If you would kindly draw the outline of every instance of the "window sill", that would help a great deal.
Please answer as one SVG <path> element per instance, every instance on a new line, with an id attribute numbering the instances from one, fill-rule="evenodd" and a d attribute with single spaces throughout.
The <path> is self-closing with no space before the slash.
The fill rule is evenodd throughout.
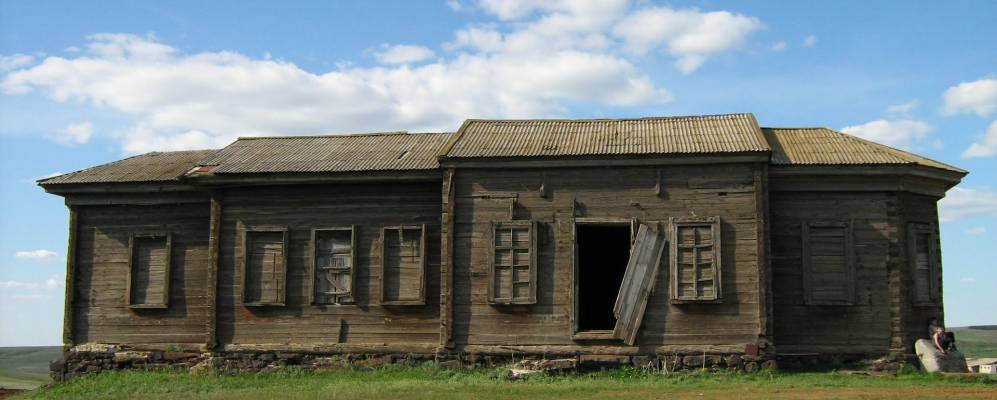
<path id="1" fill-rule="evenodd" d="M 246 307 L 271 307 L 269 306 L 282 307 L 286 305 L 283 303 L 258 302 L 247 302 L 249 303 L 244 303 L 242 304 Z"/>
<path id="2" fill-rule="evenodd" d="M 506 306 L 535 305 L 537 301 L 533 300 L 492 300 L 488 303 L 494 306 Z"/>
<path id="3" fill-rule="evenodd" d="M 128 306 L 131 309 L 167 309 L 169 305 L 165 304 L 132 304 Z"/>
<path id="4" fill-rule="evenodd" d="M 617 341 L 622 339 L 616 337 L 613 330 L 590 330 L 586 331 L 581 331 L 574 333 L 571 337 L 572 340 L 579 341 Z"/>
<path id="5" fill-rule="evenodd" d="M 719 304 L 723 303 L 723 299 L 671 299 L 670 303 L 674 305 L 691 304 Z"/>
<path id="6" fill-rule="evenodd" d="M 425 306 L 425 300 L 394 300 L 392 301 L 381 301 L 379 305 L 386 306 Z"/>

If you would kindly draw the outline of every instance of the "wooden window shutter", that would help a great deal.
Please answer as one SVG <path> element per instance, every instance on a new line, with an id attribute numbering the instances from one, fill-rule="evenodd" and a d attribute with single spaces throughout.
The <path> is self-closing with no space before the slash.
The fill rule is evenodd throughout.
<path id="1" fill-rule="evenodd" d="M 854 252 L 852 226 L 850 221 L 838 222 L 806 221 L 801 224 L 802 249 L 802 262 L 805 303 L 811 305 L 854 305 L 855 289 Z"/>
<path id="2" fill-rule="evenodd" d="M 920 223 L 909 223 L 907 231 L 908 258 L 910 267 L 912 300 L 917 305 L 935 305 L 939 297 L 939 286 L 940 276 L 937 245 L 938 240 L 936 227 L 932 224 Z"/>
<path id="3" fill-rule="evenodd" d="M 488 269 L 488 296 L 491 304 L 535 304 L 537 295 L 537 223 L 530 221 L 506 221 L 504 222 L 492 222 L 490 230 L 490 253 Z"/>
<path id="4" fill-rule="evenodd" d="M 285 306 L 286 295 L 287 259 L 287 247 L 288 231 L 286 227 L 261 227 L 248 227 L 243 229 L 241 270 L 243 279 L 242 289 L 243 306 Z"/>
<path id="5" fill-rule="evenodd" d="M 382 230 L 381 241 L 382 248 L 380 274 L 380 305 L 424 305 L 426 293 L 426 242 L 427 232 L 426 225 L 403 226 L 387 227 Z"/>
<path id="6" fill-rule="evenodd" d="M 128 274 L 126 281 L 127 305 L 131 308 L 167 308 L 169 304 L 172 256 L 172 235 L 168 233 L 144 233 L 131 235 L 129 239 L 128 256 Z"/>
<path id="7" fill-rule="evenodd" d="M 673 303 L 696 302 L 714 302 L 722 300 L 722 247 L 720 217 L 674 218 L 670 219 L 670 231 L 669 238 L 671 297 Z"/>
<path id="8" fill-rule="evenodd" d="M 665 246 L 665 233 L 658 228 L 657 224 L 651 225 L 641 224 L 638 230 L 614 308 L 614 314 L 617 320 L 614 330 L 614 337 L 621 339 L 628 345 L 634 345 L 640 328 L 648 299 L 656 281 L 661 257 Z"/>
<path id="9" fill-rule="evenodd" d="M 356 249 L 355 251 L 355 227 L 316 228 L 312 230 L 311 247 L 311 277 L 312 287 L 309 292 L 312 304 L 351 304 L 355 303 L 354 292 Z"/>

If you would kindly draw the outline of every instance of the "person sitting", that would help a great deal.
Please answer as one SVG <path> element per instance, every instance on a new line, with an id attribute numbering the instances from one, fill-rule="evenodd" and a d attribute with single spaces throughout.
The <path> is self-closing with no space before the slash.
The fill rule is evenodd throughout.
<path id="1" fill-rule="evenodd" d="M 941 325 L 937 325 L 932 340 L 935 347 L 943 354 L 947 354 L 948 352 L 956 350 L 954 333 L 946 331 L 944 326 Z"/>

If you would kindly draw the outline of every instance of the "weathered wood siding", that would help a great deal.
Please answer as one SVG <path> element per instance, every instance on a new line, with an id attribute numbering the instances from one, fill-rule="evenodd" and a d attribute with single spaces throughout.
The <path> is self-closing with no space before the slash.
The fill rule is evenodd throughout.
<path id="1" fill-rule="evenodd" d="M 420 183 L 384 183 L 255 187 L 224 190 L 220 193 L 221 211 L 217 338 L 220 345 L 286 344 L 305 345 L 366 344 L 439 344 L 439 293 L 441 184 L 437 182 Z M 382 261 L 381 235 L 383 228 L 426 224 L 427 287 L 425 305 L 379 306 L 380 268 Z M 244 306 L 240 293 L 243 280 L 239 267 L 243 253 L 240 229 L 245 226 L 278 226 L 287 228 L 286 298 L 283 306 Z M 355 227 L 354 248 L 354 305 L 311 305 L 308 294 L 313 277 L 309 275 L 312 228 Z"/>
<path id="2" fill-rule="evenodd" d="M 916 302 L 914 291 L 915 285 L 908 246 L 910 245 L 906 229 L 909 223 L 914 223 L 931 225 L 935 232 L 935 237 L 939 238 L 938 227 L 937 198 L 929 196 L 903 192 L 900 196 L 900 216 L 902 221 L 900 239 L 900 267 L 903 279 L 900 286 L 899 305 L 902 315 L 902 331 L 897 334 L 903 338 L 904 348 L 909 351 L 913 351 L 913 342 L 918 339 L 927 337 L 927 328 L 929 319 L 933 317 L 944 323 L 944 317 L 942 283 L 942 255 L 940 243 L 935 243 L 937 249 L 934 259 L 938 269 L 936 279 L 937 297 L 929 303 Z"/>
<path id="3" fill-rule="evenodd" d="M 893 192 L 825 192 L 775 191 L 770 193 L 772 286 L 774 306 L 774 333 L 776 348 L 781 352 L 814 351 L 847 352 L 888 351 L 891 341 L 891 321 L 895 316 L 890 289 L 890 277 L 898 271 L 900 250 L 898 240 L 903 231 L 899 229 L 897 193 Z M 851 305 L 809 305 L 805 303 L 802 224 L 812 221 L 850 222 L 853 237 L 854 293 Z"/>
<path id="4" fill-rule="evenodd" d="M 723 300 L 717 304 L 694 304 L 674 305 L 669 301 L 667 256 L 662 256 L 662 265 L 647 307 L 636 345 L 706 345 L 755 343 L 759 332 L 759 247 L 756 242 L 759 219 L 754 174 L 759 166 L 751 164 L 720 164 L 691 166 L 522 169 L 487 169 L 457 168 L 455 180 L 454 284 L 454 337 L 457 347 L 472 345 L 542 345 L 585 346 L 573 340 L 573 217 L 626 219 L 635 218 L 642 222 L 660 221 L 665 225 L 670 217 L 720 216 L 723 240 Z M 537 221 L 538 259 L 536 305 L 491 305 L 488 301 L 489 230 L 493 221 L 507 221 L 511 219 Z M 655 191 L 660 181 L 660 197 Z M 617 341 L 596 344 L 621 344 Z M 514 205 L 510 193 L 517 197 Z"/>
<path id="5" fill-rule="evenodd" d="M 72 327 L 74 343 L 98 342 L 102 343 L 166 345 L 179 344 L 203 344 L 206 340 L 206 274 L 208 262 L 208 238 L 209 204 L 205 202 L 174 205 L 131 206 L 127 205 L 78 206 L 77 267 L 72 281 L 74 293 Z M 167 309 L 129 309 L 127 296 L 129 239 L 134 233 L 152 232 L 168 232 L 172 234 L 169 303 Z"/>

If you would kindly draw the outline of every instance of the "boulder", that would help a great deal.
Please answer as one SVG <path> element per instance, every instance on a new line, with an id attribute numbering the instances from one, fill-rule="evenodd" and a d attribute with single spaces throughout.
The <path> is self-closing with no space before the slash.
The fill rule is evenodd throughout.
<path id="1" fill-rule="evenodd" d="M 930 340 L 924 339 L 919 339 L 915 344 L 915 352 L 923 369 L 927 372 L 968 372 L 968 367 L 964 355 L 958 351 L 951 351 L 944 354 L 937 349 Z"/>

